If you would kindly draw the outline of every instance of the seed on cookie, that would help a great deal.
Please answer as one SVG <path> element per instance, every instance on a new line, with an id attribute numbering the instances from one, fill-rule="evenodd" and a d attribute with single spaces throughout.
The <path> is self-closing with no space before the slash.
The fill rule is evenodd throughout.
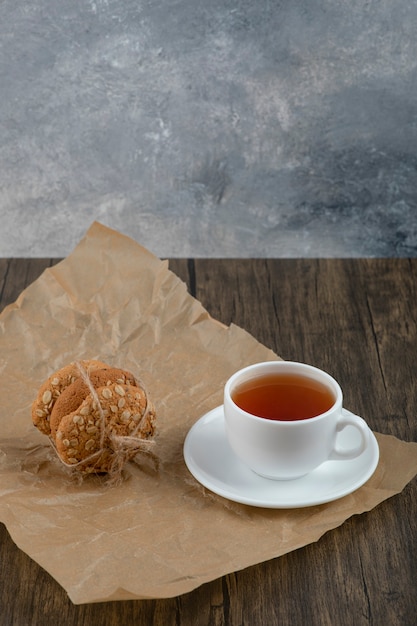
<path id="1" fill-rule="evenodd" d="M 119 395 L 121 396 L 125 396 L 125 391 L 121 385 L 120 384 L 116 384 L 114 388 L 115 392 Z"/>
<path id="2" fill-rule="evenodd" d="M 131 416 L 131 412 L 128 410 L 124 410 L 126 411 L 123 411 L 120 418 L 122 422 L 128 422 Z"/>
<path id="3" fill-rule="evenodd" d="M 42 400 L 45 405 L 47 405 L 51 402 L 52 396 L 52 394 L 50 390 L 47 390 L 43 393 Z"/>
<path id="4" fill-rule="evenodd" d="M 84 419 L 81 415 L 77 414 L 73 416 L 72 421 L 75 423 L 73 424 L 78 424 L 79 426 L 84 425 Z"/>
<path id="5" fill-rule="evenodd" d="M 84 446 L 86 450 L 91 450 L 95 445 L 95 441 L 94 439 L 90 439 L 86 441 L 85 446 Z"/>
<path id="6" fill-rule="evenodd" d="M 90 408 L 87 404 L 86 406 L 82 407 L 79 412 L 81 416 L 88 416 L 90 413 Z"/>
<path id="7" fill-rule="evenodd" d="M 102 390 L 102 396 L 106 399 L 111 399 L 112 397 L 112 391 L 106 387 Z"/>
<path id="8" fill-rule="evenodd" d="M 126 401 L 123 397 L 119 399 L 118 404 L 118 408 L 122 409 L 125 405 Z"/>

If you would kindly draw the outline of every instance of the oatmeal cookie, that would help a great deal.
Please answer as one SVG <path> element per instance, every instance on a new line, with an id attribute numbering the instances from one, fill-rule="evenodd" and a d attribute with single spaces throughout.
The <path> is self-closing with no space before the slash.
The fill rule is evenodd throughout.
<path id="1" fill-rule="evenodd" d="M 32 409 L 32 418 L 35 426 L 49 437 L 59 457 L 63 462 L 84 474 L 97 473 L 119 473 L 126 462 L 131 459 L 148 444 L 155 434 L 155 410 L 143 386 L 131 372 L 120 368 L 115 368 L 100 361 L 92 360 L 85 360 L 72 363 L 52 374 L 40 388 Z"/>
<path id="2" fill-rule="evenodd" d="M 118 454 L 122 454 L 124 462 L 135 456 L 141 447 L 141 440 L 147 440 L 153 436 L 155 428 L 155 409 L 149 402 L 143 389 L 135 385 L 115 382 L 95 389 L 99 403 L 90 392 L 77 409 L 62 418 L 57 428 L 55 439 L 56 448 L 59 455 L 64 462 L 70 465 L 82 464 L 81 470 L 87 473 L 96 472 L 109 472 Z"/>
<path id="3" fill-rule="evenodd" d="M 32 405 L 32 420 L 35 426 L 43 433 L 47 435 L 51 435 L 50 420 L 51 414 L 55 403 L 63 391 L 72 383 L 76 380 L 81 377 L 80 370 L 76 363 L 74 362 L 65 366 L 51 375 L 40 387 L 36 398 Z M 79 362 L 88 374 L 96 369 L 109 367 L 104 363 L 97 360 L 84 360 Z"/>
<path id="4" fill-rule="evenodd" d="M 117 368 L 106 367 L 91 371 L 88 375 L 90 387 L 83 377 L 78 378 L 63 390 L 52 408 L 50 418 L 50 429 L 52 438 L 55 438 L 57 429 L 62 417 L 76 410 L 91 391 L 91 387 L 97 388 L 115 383 L 126 384 L 139 384 L 131 372 Z"/>

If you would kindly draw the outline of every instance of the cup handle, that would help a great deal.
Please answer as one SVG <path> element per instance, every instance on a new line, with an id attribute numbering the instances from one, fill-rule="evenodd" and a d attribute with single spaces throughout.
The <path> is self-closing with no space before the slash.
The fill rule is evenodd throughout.
<path id="1" fill-rule="evenodd" d="M 360 417 L 344 409 L 343 410 L 342 417 L 338 420 L 337 427 L 337 434 L 346 427 L 351 426 L 355 427 L 361 436 L 361 441 L 359 445 L 352 449 L 344 450 L 338 449 L 337 444 L 329 456 L 329 460 L 346 460 L 355 458 L 361 454 L 368 446 L 370 439 L 370 431 L 366 422 Z"/>

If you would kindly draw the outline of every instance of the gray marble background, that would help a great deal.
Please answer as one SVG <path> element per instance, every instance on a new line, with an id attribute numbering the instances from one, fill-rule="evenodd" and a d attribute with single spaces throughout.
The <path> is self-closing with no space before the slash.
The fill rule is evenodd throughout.
<path id="1" fill-rule="evenodd" d="M 0 256 L 63 256 L 70 252 L 94 219 L 132 236 L 159 256 L 293 257 L 298 256 L 417 256 L 417 3 L 409 0 L 1 0 L 0 11 Z"/>

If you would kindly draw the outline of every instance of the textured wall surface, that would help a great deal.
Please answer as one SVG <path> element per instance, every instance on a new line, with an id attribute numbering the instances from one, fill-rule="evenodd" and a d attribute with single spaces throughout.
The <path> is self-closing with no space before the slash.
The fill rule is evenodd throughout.
<path id="1" fill-rule="evenodd" d="M 0 13 L 0 256 L 65 256 L 95 219 L 130 235 L 160 256 L 417 256 L 417 3 L 409 0 L 57 0 L 1 0 Z"/>

